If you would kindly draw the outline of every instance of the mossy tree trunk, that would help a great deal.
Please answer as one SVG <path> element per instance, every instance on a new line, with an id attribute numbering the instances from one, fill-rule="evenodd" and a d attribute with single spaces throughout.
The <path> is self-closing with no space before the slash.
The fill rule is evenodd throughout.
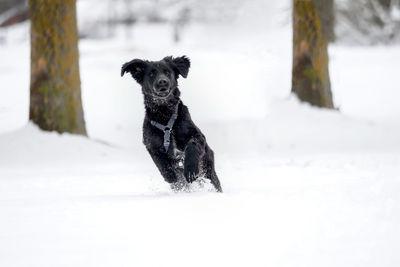
<path id="1" fill-rule="evenodd" d="M 86 135 L 85 125 L 81 98 L 78 43 L 78 36 L 76 16 L 76 0 L 30 0 L 29 3 L 31 22 L 31 64 L 30 105 L 30 119 L 42 129 L 50 131 L 67 132 Z"/>
<path id="2" fill-rule="evenodd" d="M 307 102 L 315 106 L 329 108 L 334 108 L 332 97 L 328 65 L 328 42 L 331 37 L 329 31 L 325 31 L 322 25 L 322 21 L 320 15 L 324 12 L 320 9 L 324 6 L 319 4 L 319 0 L 293 0 L 293 58 L 292 81 L 292 92 L 296 94 L 301 101 Z"/>

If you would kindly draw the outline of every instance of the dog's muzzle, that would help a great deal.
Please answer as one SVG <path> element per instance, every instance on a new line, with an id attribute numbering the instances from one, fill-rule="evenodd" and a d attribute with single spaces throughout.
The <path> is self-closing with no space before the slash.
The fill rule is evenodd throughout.
<path id="1" fill-rule="evenodd" d="M 156 81 L 153 87 L 155 92 L 158 96 L 165 96 L 169 95 L 171 89 L 171 85 L 170 81 L 168 77 L 164 75 L 160 75 Z"/>

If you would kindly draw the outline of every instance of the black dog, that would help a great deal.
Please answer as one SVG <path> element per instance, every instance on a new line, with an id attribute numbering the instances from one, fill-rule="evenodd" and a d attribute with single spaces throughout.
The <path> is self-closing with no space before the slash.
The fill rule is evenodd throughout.
<path id="1" fill-rule="evenodd" d="M 186 79 L 190 65 L 190 60 L 184 56 L 179 58 L 165 57 L 163 60 L 154 62 L 136 59 L 126 63 L 122 66 L 121 77 L 125 72 L 129 72 L 132 76 L 142 87 L 146 112 L 143 127 L 143 142 L 155 163 L 165 180 L 169 183 L 174 190 L 181 190 L 201 176 L 208 178 L 218 192 L 222 192 L 221 185 L 215 171 L 213 151 L 209 147 L 204 136 L 191 119 L 188 108 L 184 105 L 180 99 L 180 92 L 178 88 L 177 80 L 180 75 Z"/>

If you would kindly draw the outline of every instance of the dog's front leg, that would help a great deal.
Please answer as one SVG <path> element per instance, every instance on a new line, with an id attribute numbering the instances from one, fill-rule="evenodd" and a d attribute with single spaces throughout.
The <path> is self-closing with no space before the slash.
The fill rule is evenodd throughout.
<path id="1" fill-rule="evenodd" d="M 178 177 L 174 167 L 173 166 L 172 161 L 169 159 L 167 154 L 156 151 L 149 149 L 148 150 L 154 162 L 158 168 L 160 172 L 164 178 L 166 182 L 170 183 L 174 183 L 178 181 Z"/>
<path id="2" fill-rule="evenodd" d="M 200 171 L 200 160 L 204 153 L 205 141 L 203 136 L 197 136 L 199 137 L 194 137 L 190 139 L 190 140 L 187 144 L 185 149 L 184 170 L 184 175 L 186 179 L 189 183 L 193 182 L 197 177 Z"/>

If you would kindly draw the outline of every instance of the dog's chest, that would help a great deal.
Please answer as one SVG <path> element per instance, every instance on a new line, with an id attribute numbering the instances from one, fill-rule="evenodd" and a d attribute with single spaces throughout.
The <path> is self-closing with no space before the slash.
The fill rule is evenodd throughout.
<path id="1" fill-rule="evenodd" d="M 182 150 L 174 149 L 173 153 L 175 161 L 176 161 L 176 165 L 178 165 L 175 167 L 182 168 L 183 168 L 184 160 L 184 152 L 180 151 Z"/>
<path id="2" fill-rule="evenodd" d="M 184 151 L 178 148 L 175 137 L 173 136 L 171 136 L 171 148 L 168 152 L 175 160 L 178 168 L 179 167 L 183 167 L 184 155 Z"/>
<path id="3" fill-rule="evenodd" d="M 184 158 L 184 143 L 180 140 L 179 135 L 180 133 L 178 129 L 173 129 L 170 135 L 170 141 L 167 153 L 165 150 L 164 143 L 164 133 L 157 129 L 149 128 L 148 131 L 144 131 L 143 139 L 143 143 L 148 147 L 152 147 L 158 150 L 163 154 L 167 154 L 169 158 L 173 159 L 174 161 L 183 162 Z"/>

